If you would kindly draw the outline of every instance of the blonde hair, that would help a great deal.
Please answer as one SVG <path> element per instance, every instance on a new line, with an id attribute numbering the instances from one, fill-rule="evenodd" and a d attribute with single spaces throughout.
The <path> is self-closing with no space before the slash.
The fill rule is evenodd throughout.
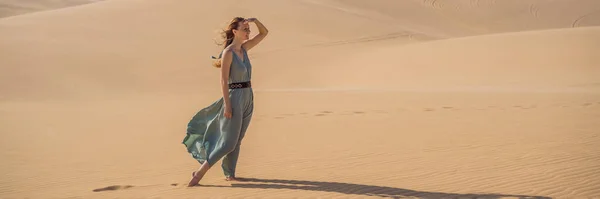
<path id="1" fill-rule="evenodd" d="M 234 17 L 229 23 L 229 24 L 226 29 L 222 30 L 221 32 L 221 36 L 224 41 L 220 44 L 218 45 L 223 45 L 223 50 L 233 42 L 234 36 L 233 29 L 237 30 L 239 26 L 240 22 L 242 22 L 246 19 L 242 17 Z M 221 63 L 222 51 L 218 58 L 214 61 L 213 66 L 217 68 L 221 68 Z"/>

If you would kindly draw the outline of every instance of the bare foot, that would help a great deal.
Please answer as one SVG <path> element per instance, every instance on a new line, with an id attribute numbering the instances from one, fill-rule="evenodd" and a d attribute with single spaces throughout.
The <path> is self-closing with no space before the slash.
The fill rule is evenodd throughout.
<path id="1" fill-rule="evenodd" d="M 196 186 L 203 177 L 206 172 L 208 171 L 209 167 L 210 166 L 206 163 L 202 165 L 199 170 L 192 172 L 192 178 L 188 184 L 189 187 L 194 186 Z"/>
<path id="2" fill-rule="evenodd" d="M 191 187 L 197 185 L 201 179 L 201 177 L 197 176 L 197 171 L 193 171 L 192 174 L 192 178 L 188 184 L 188 187 Z"/>
<path id="3" fill-rule="evenodd" d="M 239 181 L 240 182 L 245 180 L 243 178 L 231 177 L 226 177 L 225 180 L 228 181 Z"/>

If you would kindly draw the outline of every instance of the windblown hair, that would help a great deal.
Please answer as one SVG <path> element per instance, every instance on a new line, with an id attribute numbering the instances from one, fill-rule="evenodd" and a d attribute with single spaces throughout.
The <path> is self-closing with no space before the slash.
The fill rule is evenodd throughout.
<path id="1" fill-rule="evenodd" d="M 225 30 L 222 30 L 221 34 L 222 40 L 223 38 L 224 42 L 218 45 L 223 45 L 223 50 L 227 47 L 233 42 L 234 36 L 233 29 L 237 30 L 240 23 L 238 22 L 242 22 L 246 19 L 242 17 L 234 17 L 229 23 L 229 24 Z M 220 68 L 221 66 L 221 54 L 213 64 L 214 67 Z"/>

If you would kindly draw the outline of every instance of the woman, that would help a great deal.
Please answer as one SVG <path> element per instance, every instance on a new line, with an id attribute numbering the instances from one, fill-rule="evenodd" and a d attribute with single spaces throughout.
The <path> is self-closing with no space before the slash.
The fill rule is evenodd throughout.
<path id="1" fill-rule="evenodd" d="M 188 186 L 196 186 L 208 170 L 219 160 L 223 157 L 222 168 L 227 180 L 232 181 L 236 180 L 235 171 L 240 149 L 240 144 L 250 122 L 253 111 L 253 93 L 250 82 L 252 68 L 247 52 L 263 40 L 268 32 L 264 25 L 255 18 L 245 19 L 237 16 L 229 24 L 227 29 L 223 31 L 224 48 L 214 64 L 214 66 L 221 69 L 221 81 L 222 97 L 211 105 L 197 112 L 188 124 L 187 133 L 183 141 L 188 151 L 201 165 L 199 169 L 193 172 Z M 249 23 L 256 23 L 260 33 L 249 39 L 250 32 Z"/>

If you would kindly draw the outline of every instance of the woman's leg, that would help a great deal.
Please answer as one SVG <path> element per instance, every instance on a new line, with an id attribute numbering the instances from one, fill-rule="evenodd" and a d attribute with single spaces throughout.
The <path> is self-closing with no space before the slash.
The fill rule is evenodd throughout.
<path id="1" fill-rule="evenodd" d="M 209 155 L 208 153 L 208 158 L 194 174 L 193 178 L 189 182 L 188 186 L 193 186 L 197 184 L 202 178 L 207 171 L 219 160 L 227 154 L 235 150 L 239 139 L 243 121 L 242 116 L 243 113 L 239 107 L 234 104 L 232 108 L 232 118 L 226 118 L 222 115 L 220 119 L 221 121 L 220 125 L 221 136 L 219 140 L 218 140 L 214 149 Z"/>
<path id="2" fill-rule="evenodd" d="M 198 184 L 199 182 L 210 168 L 210 164 L 208 164 L 208 161 L 205 161 L 198 170 L 193 172 L 192 174 L 192 178 L 188 184 L 188 186 L 194 186 Z"/>
<path id="3" fill-rule="evenodd" d="M 246 111 L 242 120 L 241 129 L 239 137 L 234 150 L 226 155 L 223 159 L 222 163 L 222 167 L 225 177 L 226 175 L 227 180 L 235 180 L 235 172 L 239 155 L 241 143 L 250 123 L 252 117 L 253 109 L 253 104 L 250 104 L 250 106 Z"/>

